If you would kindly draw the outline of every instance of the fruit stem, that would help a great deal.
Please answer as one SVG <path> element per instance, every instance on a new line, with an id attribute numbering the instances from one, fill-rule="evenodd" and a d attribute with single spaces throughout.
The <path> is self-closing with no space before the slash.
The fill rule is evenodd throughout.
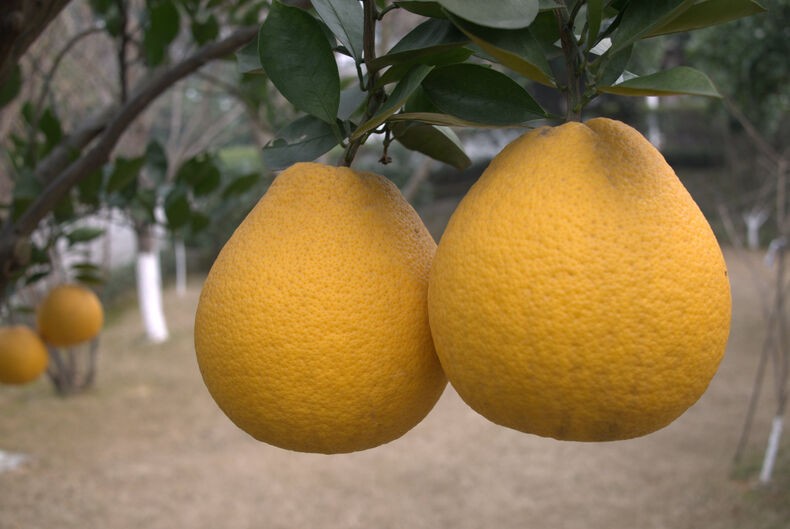
<path id="1" fill-rule="evenodd" d="M 566 121 L 581 121 L 584 103 L 585 81 L 583 64 L 584 56 L 574 35 L 573 26 L 574 17 L 569 12 L 564 0 L 557 0 L 560 7 L 553 9 L 559 25 L 560 40 L 565 59 L 567 80 L 564 88 L 566 104 Z"/>
<path id="2" fill-rule="evenodd" d="M 378 71 L 372 64 L 376 56 L 375 48 L 376 24 L 379 17 L 374 0 L 363 0 L 364 21 L 363 32 L 363 51 L 364 61 L 367 73 L 367 82 L 363 89 L 368 92 L 367 104 L 364 121 L 373 116 L 385 100 L 385 93 L 383 87 L 375 88 L 378 81 Z M 364 134 L 355 140 L 351 141 L 346 150 L 341 165 L 350 166 L 359 148 L 366 140 L 369 134 Z"/>

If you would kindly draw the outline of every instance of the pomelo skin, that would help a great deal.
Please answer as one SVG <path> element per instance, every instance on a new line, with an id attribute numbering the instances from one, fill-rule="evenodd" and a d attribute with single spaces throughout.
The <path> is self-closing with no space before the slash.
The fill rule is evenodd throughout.
<path id="1" fill-rule="evenodd" d="M 428 324 L 427 303 L 428 276 L 436 244 L 418 216 L 391 181 L 375 174 L 312 163 L 295 165 L 281 173 L 221 251 L 208 276 L 201 293 L 195 321 L 195 344 L 199 366 L 205 383 L 215 401 L 234 423 L 257 439 L 282 448 L 304 452 L 338 453 L 367 449 L 399 438 L 422 420 L 433 407 L 447 383 L 435 353 Z"/>
<path id="2" fill-rule="evenodd" d="M 654 432 L 675 420 L 704 393 L 723 356 L 730 328 L 731 300 L 726 265 L 714 234 L 695 202 L 660 153 L 636 130 L 618 121 L 601 118 L 533 130 L 518 138 L 497 155 L 454 212 L 441 239 L 432 268 L 428 295 L 429 321 L 438 356 L 450 382 L 467 404 L 495 423 L 529 433 L 573 441 L 606 441 L 632 438 Z"/>

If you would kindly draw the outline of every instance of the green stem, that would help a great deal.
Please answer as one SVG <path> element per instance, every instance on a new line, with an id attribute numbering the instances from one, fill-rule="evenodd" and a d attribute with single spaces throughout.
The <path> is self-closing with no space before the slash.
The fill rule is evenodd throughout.
<path id="1" fill-rule="evenodd" d="M 379 16 L 375 4 L 375 0 L 363 0 L 364 17 L 363 46 L 364 61 L 367 73 L 367 83 L 363 90 L 368 92 L 367 106 L 363 122 L 372 117 L 384 101 L 385 93 L 382 87 L 376 88 L 378 77 L 378 70 L 372 65 L 376 56 L 375 47 L 375 28 Z M 350 166 L 359 148 L 367 139 L 369 135 L 365 134 L 349 143 L 340 165 Z"/>
<path id="2" fill-rule="evenodd" d="M 566 106 L 566 121 L 581 121 L 582 111 L 584 104 L 585 81 L 583 61 L 584 55 L 580 48 L 573 31 L 573 19 L 564 2 L 559 0 L 560 7 L 554 9 L 559 27 L 561 45 L 565 59 L 567 80 L 565 88 Z"/>

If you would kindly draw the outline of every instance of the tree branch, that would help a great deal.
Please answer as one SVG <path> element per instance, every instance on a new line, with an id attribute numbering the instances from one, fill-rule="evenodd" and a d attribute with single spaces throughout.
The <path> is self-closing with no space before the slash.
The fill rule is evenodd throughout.
<path id="1" fill-rule="evenodd" d="M 7 82 L 20 59 L 41 33 L 71 0 L 40 0 L 36 1 L 22 0 L 5 0 L 0 17 L 0 87 Z"/>
<path id="2" fill-rule="evenodd" d="M 52 154 L 36 172 L 38 177 L 44 169 L 52 171 L 52 178 L 41 180 L 48 183 L 47 187 L 16 221 L 7 219 L 0 235 L 0 291 L 4 290 L 15 270 L 25 264 L 23 243 L 43 219 L 47 216 L 71 188 L 87 175 L 107 162 L 116 144 L 124 132 L 139 114 L 154 100 L 172 85 L 210 61 L 227 55 L 253 39 L 257 33 L 257 27 L 245 27 L 236 31 L 224 39 L 204 46 L 180 63 L 147 77 L 137 88 L 125 104 L 114 112 L 108 111 L 101 116 L 107 119 L 106 123 L 96 122 L 90 127 L 84 127 L 63 141 L 73 147 L 84 147 L 98 135 L 98 141 L 91 150 L 68 165 L 59 173 L 55 173 Z M 69 147 L 62 144 L 56 150 L 59 154 L 54 156 L 64 162 L 68 159 Z"/>

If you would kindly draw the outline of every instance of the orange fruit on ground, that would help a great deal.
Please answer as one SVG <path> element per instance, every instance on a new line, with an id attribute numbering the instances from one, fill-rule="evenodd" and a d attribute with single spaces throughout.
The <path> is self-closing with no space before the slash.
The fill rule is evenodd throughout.
<path id="1" fill-rule="evenodd" d="M 726 266 L 715 236 L 700 210 L 659 152 L 637 130 L 615 120 L 599 118 L 534 130 L 518 138 L 498 154 L 455 211 L 437 249 L 429 286 L 430 323 L 438 355 L 450 382 L 470 406 L 495 423 L 526 432 L 567 440 L 601 441 L 631 438 L 647 434 L 670 424 L 704 393 L 722 358 L 729 333 L 731 302 Z"/>
<path id="2" fill-rule="evenodd" d="M 74 284 L 62 284 L 52 289 L 42 301 L 37 310 L 37 322 L 38 330 L 45 342 L 57 347 L 67 347 L 79 344 L 95 338 L 101 330 L 104 320 L 103 309 L 100 301 L 94 292 L 82 286 Z"/>
<path id="3" fill-rule="evenodd" d="M 200 371 L 212 397 L 233 422 L 258 440 L 296 451 L 334 453 L 363 450 L 397 439 L 421 421 L 435 404 L 447 383 L 432 345 L 427 312 L 427 280 L 436 245 L 420 219 L 393 184 L 382 176 L 314 163 L 299 163 L 282 172 L 219 253 L 203 286 L 195 319 L 195 345 Z"/>
<path id="4" fill-rule="evenodd" d="M 35 380 L 47 369 L 49 358 L 47 348 L 37 334 L 27 326 L 21 325 L 0 327 L 0 383 L 9 384 L 24 384 Z"/>

